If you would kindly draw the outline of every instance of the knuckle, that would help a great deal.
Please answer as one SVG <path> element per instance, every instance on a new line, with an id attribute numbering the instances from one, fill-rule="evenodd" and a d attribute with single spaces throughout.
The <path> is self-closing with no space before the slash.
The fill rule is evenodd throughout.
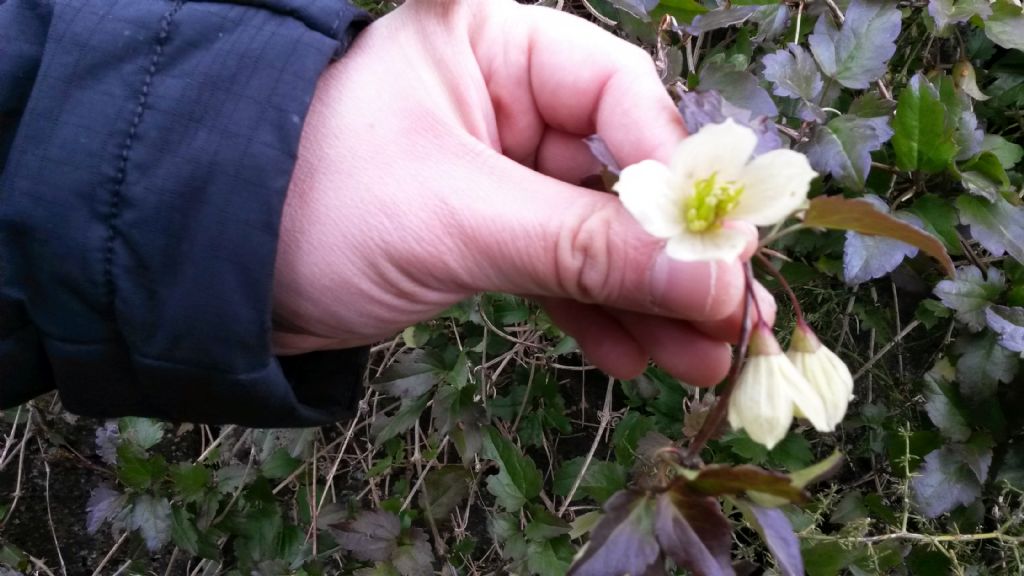
<path id="1" fill-rule="evenodd" d="M 622 272 L 623 256 L 626 249 L 623 242 L 613 231 L 614 225 L 618 218 L 619 207 L 612 202 L 568 220 L 558 240 L 557 266 L 559 282 L 564 292 L 576 299 L 585 302 L 611 302 L 621 293 L 624 276 Z"/>

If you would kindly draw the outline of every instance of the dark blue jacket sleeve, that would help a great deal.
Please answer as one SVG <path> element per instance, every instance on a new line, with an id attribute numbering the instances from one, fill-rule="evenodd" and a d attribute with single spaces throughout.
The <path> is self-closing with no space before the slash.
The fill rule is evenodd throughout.
<path id="1" fill-rule="evenodd" d="M 235 2 L 168 0 L 0 0 L 0 408 L 13 406 L 56 387 L 67 409 L 90 416 L 142 415 L 166 419 L 259 426 L 305 426 L 331 422 L 349 414 L 359 399 L 366 349 L 319 353 L 287 359 L 274 358 L 270 344 L 272 278 L 280 217 L 305 116 L 319 75 L 348 45 L 366 16 L 343 0 L 252 0 Z"/>

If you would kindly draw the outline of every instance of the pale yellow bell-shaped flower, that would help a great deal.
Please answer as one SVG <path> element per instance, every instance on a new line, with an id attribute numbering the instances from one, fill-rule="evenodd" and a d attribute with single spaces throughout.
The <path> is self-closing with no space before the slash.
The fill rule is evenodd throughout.
<path id="1" fill-rule="evenodd" d="M 819 431 L 830 431 L 825 408 L 819 396 L 784 353 L 767 325 L 761 323 L 752 330 L 748 358 L 736 384 L 729 402 L 728 421 L 733 428 L 745 430 L 752 439 L 770 449 L 785 437 L 790 427 L 794 414 L 805 418 Z"/>
<path id="2" fill-rule="evenodd" d="M 784 220 L 806 203 L 811 181 L 817 176 L 804 155 L 792 150 L 778 149 L 753 157 L 758 138 L 753 130 L 729 120 L 719 124 L 710 124 L 680 142 L 668 166 L 652 159 L 625 167 L 613 187 L 625 207 L 648 233 L 667 240 L 666 253 L 674 259 L 688 261 L 730 260 L 739 256 L 747 244 L 749 236 L 741 229 L 723 225 L 729 221 L 742 221 L 758 226 L 769 226 Z"/>
<path id="3" fill-rule="evenodd" d="M 809 326 L 800 321 L 794 331 L 787 356 L 814 389 L 824 404 L 829 430 L 834 430 L 844 417 L 850 402 L 853 398 L 853 377 L 848 367 L 835 353 L 821 343 Z"/>

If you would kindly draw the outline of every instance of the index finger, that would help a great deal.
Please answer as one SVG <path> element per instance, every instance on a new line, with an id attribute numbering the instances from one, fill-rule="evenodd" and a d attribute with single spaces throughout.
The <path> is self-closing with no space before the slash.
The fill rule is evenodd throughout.
<path id="1" fill-rule="evenodd" d="M 483 29 L 500 28 L 495 34 L 480 34 L 474 48 L 491 95 L 503 149 L 511 158 L 527 157 L 541 139 L 545 126 L 580 136 L 599 134 L 619 163 L 624 166 L 646 159 L 654 159 L 667 163 L 678 142 L 687 135 L 683 120 L 661 82 L 651 57 L 641 49 L 576 16 L 544 7 L 509 4 L 498 10 L 483 10 L 480 16 L 488 20 Z"/>

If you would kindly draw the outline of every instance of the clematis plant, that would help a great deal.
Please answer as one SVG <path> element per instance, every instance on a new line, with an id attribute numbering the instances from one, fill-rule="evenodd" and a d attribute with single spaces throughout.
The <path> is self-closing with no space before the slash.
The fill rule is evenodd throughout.
<path id="1" fill-rule="evenodd" d="M 645 466 L 638 467 L 632 484 L 609 499 L 587 545 L 573 562 L 569 576 L 612 573 L 662 574 L 666 559 L 696 575 L 735 575 L 729 556 L 732 528 L 718 500 L 728 499 L 766 539 L 785 574 L 804 574 L 799 542 L 778 506 L 808 502 L 807 483 L 836 469 L 842 457 L 838 453 L 806 469 L 787 475 L 749 465 L 704 464 L 700 457 L 705 444 L 717 434 L 725 420 L 770 449 L 785 437 L 795 417 L 805 418 L 817 431 L 833 431 L 842 419 L 853 394 L 853 378 L 844 363 L 818 339 L 805 320 L 796 297 L 781 273 L 759 252 L 754 257 L 774 276 L 791 300 L 797 324 L 785 354 L 756 305 L 752 264 L 747 263 L 743 327 L 730 372 L 695 436 L 685 450 L 656 433 L 643 439 Z M 822 228 L 878 235 L 910 243 L 936 258 L 950 274 L 954 267 L 942 244 L 934 237 L 859 200 L 835 196 L 807 198 L 811 181 L 817 176 L 804 156 L 791 150 L 777 150 L 753 157 L 757 139 L 753 131 L 728 120 L 720 124 L 708 125 L 679 144 L 668 165 L 649 160 L 624 168 L 612 188 L 646 231 L 666 241 L 666 254 L 675 259 L 691 261 L 736 259 L 746 247 L 747 235 L 737 223 L 779 227 L 762 239 L 762 245 L 802 228 Z M 614 173 L 614 159 L 596 136 L 586 140 L 596 157 Z M 802 222 L 788 227 L 777 226 L 800 211 Z"/>
<path id="2" fill-rule="evenodd" d="M 679 144 L 668 166 L 654 160 L 646 160 L 623 169 L 613 190 L 617 192 L 622 202 L 648 233 L 667 240 L 666 251 L 670 257 L 684 261 L 734 259 L 743 251 L 748 239 L 741 230 L 725 225 L 731 220 L 743 221 L 759 226 L 769 226 L 785 220 L 806 203 L 810 183 L 817 175 L 804 155 L 787 149 L 777 150 L 752 158 L 758 139 L 753 131 L 728 119 L 724 123 L 708 125 Z"/>

